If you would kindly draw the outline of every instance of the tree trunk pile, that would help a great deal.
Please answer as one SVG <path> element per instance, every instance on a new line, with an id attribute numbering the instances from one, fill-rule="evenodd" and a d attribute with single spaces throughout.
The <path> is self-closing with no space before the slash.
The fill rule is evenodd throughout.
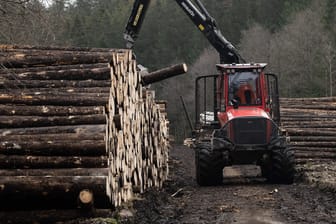
<path id="1" fill-rule="evenodd" d="M 1 210 L 72 208 L 82 207 L 89 208 L 109 208 L 130 200 L 135 192 L 142 192 L 151 187 L 161 187 L 168 174 L 168 163 L 169 133 L 165 102 L 155 102 L 155 92 L 142 87 L 142 79 L 137 69 L 136 61 L 132 59 L 132 52 L 128 50 L 110 49 L 30 47 L 8 46 L 0 46 L 0 201 L 5 202 L 0 205 Z"/>
<path id="2" fill-rule="evenodd" d="M 287 132 L 290 137 L 291 144 L 295 150 L 295 152 L 298 163 L 304 163 L 308 161 L 336 160 L 336 98 L 332 97 L 327 98 L 281 98 L 281 122 L 282 126 Z"/>

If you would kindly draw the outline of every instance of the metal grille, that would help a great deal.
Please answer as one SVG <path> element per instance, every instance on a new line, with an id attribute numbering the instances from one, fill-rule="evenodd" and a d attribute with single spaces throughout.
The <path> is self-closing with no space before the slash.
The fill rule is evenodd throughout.
<path id="1" fill-rule="evenodd" d="M 263 118 L 239 118 L 232 120 L 232 124 L 233 132 L 231 136 L 233 139 L 234 143 L 240 145 L 247 145 L 245 144 L 253 145 L 262 145 L 267 144 L 267 122 L 268 124 L 267 119 Z"/>

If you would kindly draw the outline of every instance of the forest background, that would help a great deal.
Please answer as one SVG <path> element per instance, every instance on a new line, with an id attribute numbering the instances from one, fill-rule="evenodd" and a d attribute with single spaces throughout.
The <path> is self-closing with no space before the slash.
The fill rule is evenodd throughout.
<path id="1" fill-rule="evenodd" d="M 336 92 L 335 82 L 336 70 L 336 0 L 203 0 L 204 4 L 217 23 L 224 36 L 238 48 L 242 56 L 248 61 L 268 63 L 267 70 L 278 75 L 280 84 L 280 97 L 310 97 L 333 96 Z M 0 0 L 0 44 L 21 44 L 51 46 L 69 46 L 115 48 L 124 48 L 123 32 L 132 8 L 133 0 Z M 146 66 L 150 71 L 158 69 L 177 63 L 186 62 L 189 67 L 189 74 L 158 83 L 152 86 L 156 91 L 157 98 L 168 100 L 168 113 L 171 124 L 171 133 L 178 142 L 191 135 L 180 101 L 180 96 L 184 97 L 190 114 L 193 118 L 194 98 L 194 81 L 196 76 L 216 73 L 215 66 L 220 58 L 204 37 L 179 7 L 173 0 L 152 0 L 150 7 L 134 50 L 136 54 L 138 63 Z"/>

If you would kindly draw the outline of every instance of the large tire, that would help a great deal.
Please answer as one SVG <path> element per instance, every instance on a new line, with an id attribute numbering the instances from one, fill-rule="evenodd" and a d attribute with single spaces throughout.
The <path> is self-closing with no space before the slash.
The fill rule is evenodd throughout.
<path id="1" fill-rule="evenodd" d="M 201 186 L 211 186 L 218 185 L 222 184 L 223 178 L 223 161 L 222 156 L 220 152 L 213 152 L 211 148 L 211 144 L 207 142 L 206 143 L 202 143 L 197 146 L 195 154 L 196 176 L 197 183 Z"/>
<path id="2" fill-rule="evenodd" d="M 283 147 L 275 149 L 272 151 L 270 169 L 266 169 L 262 167 L 262 172 L 271 183 L 284 184 L 292 184 L 294 180 L 295 170 L 295 158 L 294 153 L 292 149 L 288 147 Z"/>

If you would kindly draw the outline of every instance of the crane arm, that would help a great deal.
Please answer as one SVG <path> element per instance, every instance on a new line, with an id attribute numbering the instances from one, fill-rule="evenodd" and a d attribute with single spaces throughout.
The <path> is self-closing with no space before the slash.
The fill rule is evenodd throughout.
<path id="1" fill-rule="evenodd" d="M 141 28 L 144 19 L 149 5 L 150 4 L 150 0 L 136 0 L 134 3 L 132 11 L 129 19 L 126 26 L 124 34 L 124 38 L 126 41 L 126 47 L 129 48 L 133 48 L 135 42 L 137 38 Z"/>
<path id="2" fill-rule="evenodd" d="M 222 35 L 221 31 L 217 27 L 215 19 L 211 17 L 209 13 L 204 6 L 200 0 L 194 0 L 195 2 L 188 0 L 175 0 L 178 5 L 179 5 L 192 21 L 205 36 L 213 47 L 217 50 L 220 56 L 220 63 L 239 63 L 244 61 L 240 55 L 235 47 Z M 132 13 L 126 27 L 126 30 L 124 36 L 127 41 L 128 46 L 130 49 L 133 45 L 137 37 L 139 32 L 148 7 L 151 0 L 136 0 L 133 7 Z"/>

